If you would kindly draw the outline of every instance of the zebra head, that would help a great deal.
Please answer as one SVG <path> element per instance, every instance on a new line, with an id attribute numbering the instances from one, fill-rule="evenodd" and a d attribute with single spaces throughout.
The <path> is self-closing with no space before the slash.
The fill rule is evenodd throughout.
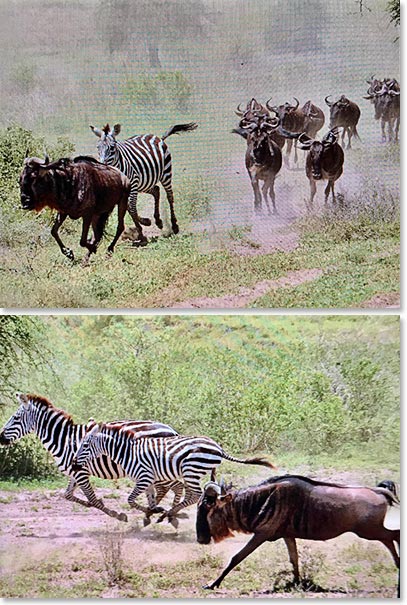
<path id="1" fill-rule="evenodd" d="M 112 164 L 114 160 L 116 152 L 116 136 L 120 133 L 121 127 L 119 123 L 113 126 L 113 131 L 107 123 L 102 130 L 90 125 L 90 127 L 94 134 L 100 138 L 100 140 L 97 146 L 99 157 L 99 161 L 106 164 Z"/>
<path id="2" fill-rule="evenodd" d="M 20 406 L 17 410 L 6 423 L 0 433 L 0 445 L 9 445 L 31 432 L 35 427 L 35 421 L 36 417 L 34 408 L 31 404 L 31 398 L 29 394 L 16 393 L 16 397 L 20 404 Z"/>
<path id="3" fill-rule="evenodd" d="M 90 461 L 102 455 L 107 453 L 106 448 L 106 439 L 104 439 L 105 435 L 101 433 L 101 425 L 97 424 L 87 432 L 81 442 L 72 462 L 72 470 L 75 471 L 79 470 Z"/>

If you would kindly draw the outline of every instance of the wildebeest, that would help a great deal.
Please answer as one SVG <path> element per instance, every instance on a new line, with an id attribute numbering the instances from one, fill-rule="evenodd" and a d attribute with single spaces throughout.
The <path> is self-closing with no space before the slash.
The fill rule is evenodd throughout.
<path id="1" fill-rule="evenodd" d="M 247 103 L 246 109 L 242 110 L 239 105 L 235 111 L 235 112 L 241 119 L 237 127 L 232 131 L 240 135 L 247 140 L 250 126 L 254 124 L 258 126 L 260 121 L 267 123 L 268 121 L 273 128 L 270 128 L 269 137 L 278 145 L 280 149 L 283 149 L 285 142 L 285 138 L 278 133 L 275 127 L 275 112 L 269 105 L 270 98 L 264 106 L 253 98 Z M 274 116 L 271 115 L 272 112 Z"/>
<path id="2" fill-rule="evenodd" d="M 115 168 L 102 164 L 93 158 L 85 156 L 79 156 L 73 159 L 63 158 L 50 163 L 47 155 L 44 160 L 33 157 L 27 157 L 24 162 L 24 167 L 20 177 L 21 204 L 23 209 L 39 211 L 46 207 L 57 210 L 58 214 L 51 230 L 51 234 L 57 242 L 63 254 L 73 261 L 74 252 L 65 246 L 59 236 L 58 230 L 68 216 L 74 220 L 82 218 L 82 230 L 80 245 L 88 250 L 83 262 L 87 263 L 91 254 L 96 252 L 98 245 L 102 238 L 107 221 L 115 206 L 118 205 L 118 223 L 116 233 L 108 249 L 111 254 L 117 241 L 124 229 L 124 220 L 130 188 L 130 180 Z M 92 226 L 93 238 L 88 240 L 89 227 Z"/>
<path id="3" fill-rule="evenodd" d="M 292 133 L 280 128 L 279 131 L 283 133 L 287 138 L 293 138 L 298 140 L 298 146 L 302 149 L 308 151 L 305 168 L 310 185 L 310 204 L 312 205 L 316 192 L 316 182 L 322 180 L 327 180 L 328 183 L 325 189 L 325 202 L 326 204 L 331 190 L 334 203 L 335 197 L 334 185 L 343 172 L 344 154 L 342 147 L 337 143 L 337 127 L 331 130 L 319 141 L 311 138 L 304 133 Z"/>
<path id="4" fill-rule="evenodd" d="M 371 78 L 370 85 L 367 94 L 364 98 L 372 101 L 375 109 L 375 120 L 381 120 L 381 125 L 382 141 L 386 142 L 386 123 L 388 128 L 388 141 L 398 140 L 398 136 L 400 121 L 400 87 L 396 79 L 386 79 L 382 81 Z"/>
<path id="5" fill-rule="evenodd" d="M 385 516 L 390 506 L 399 502 L 392 492 L 383 487 L 355 487 L 320 481 L 297 475 L 286 475 L 271 478 L 255 486 L 239 490 L 228 490 L 223 493 L 220 485 L 214 482 L 207 483 L 198 504 L 196 525 L 197 541 L 202 544 L 209 544 L 211 539 L 218 542 L 239 532 L 254 534 L 244 548 L 235 555 L 217 579 L 203 588 L 216 589 L 228 573 L 264 542 L 272 542 L 282 538 L 286 544 L 296 583 L 300 582 L 296 538 L 323 541 L 337 537 L 346 532 L 352 532 L 364 539 L 380 541 L 388 548 L 399 570 L 400 559 L 394 543 L 400 546 L 400 530 L 389 530 L 384 525 Z"/>
<path id="6" fill-rule="evenodd" d="M 309 100 L 300 108 L 298 99 L 294 96 L 295 106 L 287 102 L 282 105 L 276 106 L 271 106 L 267 101 L 266 106 L 270 111 L 274 111 L 280 120 L 281 127 L 292 132 L 304 132 L 309 136 L 314 138 L 319 130 L 323 127 L 325 120 L 323 111 Z M 285 160 L 286 164 L 288 165 L 293 142 L 290 139 L 287 143 L 287 154 Z M 297 150 L 295 144 L 294 158 L 294 162 L 298 162 Z"/>
<path id="7" fill-rule="evenodd" d="M 360 139 L 357 129 L 357 125 L 360 117 L 360 109 L 358 105 L 343 95 L 336 101 L 328 101 L 330 95 L 325 97 L 325 101 L 330 109 L 330 123 L 329 128 L 342 127 L 342 146 L 344 146 L 345 133 L 348 133 L 348 143 L 347 148 L 351 149 L 351 140 L 353 136 Z"/>
<path id="8" fill-rule="evenodd" d="M 273 206 L 273 211 L 276 212 L 274 184 L 277 173 L 280 171 L 282 163 L 282 156 L 280 148 L 272 139 L 272 135 L 278 125 L 278 119 L 273 125 L 268 118 L 262 117 L 252 121 L 247 121 L 247 125 L 242 126 L 238 129 L 234 129 L 235 132 L 246 138 L 247 146 L 245 157 L 245 164 L 252 184 L 254 195 L 254 208 L 256 213 L 260 213 L 262 206 L 262 196 L 266 205 L 269 215 L 271 212 L 268 197 L 270 198 Z M 259 181 L 263 182 L 262 193 L 260 189 Z"/>

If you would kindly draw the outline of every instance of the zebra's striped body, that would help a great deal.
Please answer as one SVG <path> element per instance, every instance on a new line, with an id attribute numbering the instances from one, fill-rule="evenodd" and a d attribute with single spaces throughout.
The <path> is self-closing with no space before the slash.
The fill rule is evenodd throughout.
<path id="1" fill-rule="evenodd" d="M 128 476 L 134 479 L 136 484 L 128 499 L 130 506 L 138 508 L 135 499 L 157 481 L 177 481 L 183 483 L 185 488 L 185 499 L 162 515 L 161 520 L 167 516 L 171 521 L 179 510 L 198 501 L 202 491 L 200 485 L 200 479 L 220 464 L 223 459 L 246 464 L 255 464 L 275 468 L 272 464 L 262 458 L 239 459 L 229 455 L 213 440 L 207 437 L 190 437 L 180 436 L 152 439 L 148 437 L 137 439 L 134 432 L 125 430 L 120 431 L 115 427 L 102 425 L 101 429 L 97 426 L 90 430 L 82 442 L 74 461 L 74 467 L 79 469 L 82 465 L 103 454 L 108 456 L 123 468 Z"/>
<path id="2" fill-rule="evenodd" d="M 71 478 L 65 494 L 65 498 L 87 506 L 95 506 L 104 512 L 121 520 L 127 520 L 126 515 L 106 508 L 101 500 L 97 499 L 89 480 L 90 475 L 105 479 L 118 479 L 124 477 L 126 473 L 122 467 L 106 455 L 92 459 L 79 472 L 73 472 L 71 465 L 75 454 L 86 433 L 96 425 L 95 421 L 91 420 L 86 424 L 76 424 L 69 415 L 53 406 L 47 399 L 31 394 L 17 394 L 20 403 L 20 407 L 4 426 L 0 434 L 0 444 L 8 445 L 34 431 L 44 446 L 53 457 L 60 471 L 67 475 Z M 168 436 L 177 435 L 176 431 L 169 426 L 161 423 L 150 421 L 137 421 L 125 420 L 106 424 L 119 431 L 124 429 L 134 431 L 135 436 L 145 437 Z M 158 502 L 170 488 L 176 492 L 176 502 L 180 499 L 182 492 L 182 485 L 172 485 L 167 482 L 156 485 Z M 86 502 L 74 496 L 75 487 L 80 487 L 87 498 Z M 153 490 L 148 495 L 150 501 L 155 503 Z M 143 512 L 150 512 L 150 507 Z"/>
<path id="3" fill-rule="evenodd" d="M 108 123 L 102 130 L 91 126 L 92 131 L 101 139 L 98 145 L 99 160 L 106 164 L 116 167 L 130 179 L 131 187 L 128 203 L 128 210 L 136 227 L 140 242 L 147 242 L 142 232 L 142 225 L 151 225 L 151 220 L 139 217 L 137 211 L 137 193 L 147 193 L 154 196 L 154 216 L 156 225 L 162 230 L 163 224 L 160 217 L 159 202 L 160 194 L 159 183 L 165 188 L 170 210 L 171 222 L 173 233 L 177 234 L 179 230 L 174 210 L 174 201 L 172 187 L 172 162 L 170 152 L 164 140 L 172 134 L 195 129 L 198 125 L 191 123 L 175 125 L 161 137 L 150 134 L 134 136 L 124 141 L 117 141 L 116 137 L 120 132 L 120 124 L 116 124 L 111 131 Z"/>

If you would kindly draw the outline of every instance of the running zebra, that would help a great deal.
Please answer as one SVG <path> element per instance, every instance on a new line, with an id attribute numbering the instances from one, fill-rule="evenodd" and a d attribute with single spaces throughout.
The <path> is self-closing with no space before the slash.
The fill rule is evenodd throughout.
<path id="1" fill-rule="evenodd" d="M 171 222 L 173 233 L 177 234 L 179 230 L 174 210 L 174 200 L 171 182 L 172 178 L 172 165 L 171 154 L 164 140 L 173 134 L 195 130 L 197 127 L 197 123 L 187 123 L 173 126 L 160 137 L 150 134 L 134 136 L 124 141 L 117 141 L 116 137 L 120 133 L 121 125 L 117 124 L 111 129 L 108 123 L 102 130 L 91 125 L 91 129 L 100 139 L 97 147 L 100 161 L 106 164 L 116 167 L 130 179 L 131 187 L 128 203 L 128 210 L 136 227 L 140 244 L 145 244 L 147 240 L 142 231 L 142 225 L 151 226 L 151 219 L 139 217 L 137 210 L 137 196 L 139 192 L 151 194 L 154 198 L 154 217 L 157 227 L 162 229 L 163 225 L 160 215 L 159 205 L 160 193 L 158 182 L 162 184 L 165 189 L 170 209 Z"/>
<path id="2" fill-rule="evenodd" d="M 88 507 L 96 507 L 105 513 L 122 521 L 127 521 L 127 515 L 107 508 L 101 500 L 97 499 L 89 480 L 90 475 L 105 479 L 116 479 L 124 477 L 126 473 L 122 467 L 107 456 L 103 456 L 94 459 L 82 467 L 80 472 L 73 472 L 71 466 L 74 455 L 87 431 L 97 424 L 91 418 L 87 424 L 76 424 L 66 412 L 56 408 L 46 399 L 37 395 L 16 393 L 16 397 L 20 404 L 17 410 L 6 423 L 0 433 L 0 445 L 9 445 L 31 432 L 35 433 L 39 438 L 44 446 L 53 457 L 60 471 L 71 477 L 64 495 L 66 499 Z M 131 429 L 135 437 L 143 437 L 170 436 L 177 435 L 176 431 L 169 426 L 161 423 L 150 421 L 116 421 L 105 425 L 114 428 L 118 431 Z M 149 524 L 149 518 L 153 512 L 162 512 L 163 508 L 157 508 L 156 505 L 171 488 L 175 494 L 175 505 L 181 500 L 183 487 L 180 483 L 162 482 L 154 485 L 157 493 L 154 498 L 154 487 L 147 495 L 149 502 L 149 508 L 139 507 L 146 515 L 144 524 Z M 74 491 L 78 486 L 86 496 L 87 501 L 74 497 Z"/>
<path id="3" fill-rule="evenodd" d="M 212 471 L 224 459 L 245 464 L 259 465 L 276 468 L 264 458 L 238 459 L 226 453 L 219 444 L 207 437 L 188 437 L 184 436 L 148 438 L 136 438 L 136 433 L 131 430 L 119 431 L 116 427 L 103 424 L 94 426 L 85 436 L 73 461 L 73 469 L 79 470 L 101 455 L 107 456 L 121 466 L 129 477 L 135 480 L 136 484 L 128 499 L 130 506 L 136 509 L 140 507 L 135 501 L 138 496 L 157 481 L 174 481 L 183 482 L 185 489 L 185 495 L 183 500 L 161 515 L 158 522 L 166 518 L 177 528 L 176 515 L 180 510 L 197 502 L 201 495 L 200 479 L 206 474 Z"/>

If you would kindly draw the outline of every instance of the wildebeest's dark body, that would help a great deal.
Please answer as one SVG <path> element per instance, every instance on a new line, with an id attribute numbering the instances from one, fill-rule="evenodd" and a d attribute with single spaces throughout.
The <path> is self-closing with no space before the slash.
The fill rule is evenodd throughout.
<path id="1" fill-rule="evenodd" d="M 348 143 L 347 148 L 350 149 L 352 137 L 360 138 L 356 128 L 361 114 L 359 106 L 344 95 L 343 95 L 335 102 L 329 100 L 329 95 L 324 99 L 330 110 L 330 129 L 337 127 L 342 127 L 342 147 L 344 144 L 345 134 L 348 133 Z"/>
<path id="2" fill-rule="evenodd" d="M 386 124 L 388 129 L 387 140 L 390 142 L 394 140 L 397 142 L 400 123 L 400 86 L 396 79 L 391 79 L 387 78 L 382 81 L 376 79 L 372 77 L 371 80 L 367 81 L 370 85 L 367 94 L 364 98 L 372 101 L 375 109 L 375 120 L 381 120 L 382 141 L 386 142 Z"/>
<path id="3" fill-rule="evenodd" d="M 235 531 L 254 534 L 244 548 L 234 556 L 219 577 L 205 588 L 213 589 L 219 586 L 226 575 L 252 552 L 266 541 L 275 541 L 281 538 L 285 541 L 293 567 L 295 583 L 300 581 L 296 539 L 325 540 L 337 537 L 348 531 L 368 540 L 378 540 L 388 548 L 398 569 L 400 561 L 394 542 L 400 545 L 400 530 L 389 530 L 383 524 L 388 507 L 400 501 L 387 487 L 370 488 L 349 486 L 319 481 L 296 475 L 285 475 L 267 480 L 256 486 L 222 494 L 221 487 L 212 482 L 207 485 L 199 502 L 196 526 L 198 543 L 208 544 L 212 538 L 216 542 L 232 536 Z"/>
<path id="4" fill-rule="evenodd" d="M 247 127 L 241 127 L 232 131 L 246 138 L 247 145 L 245 157 L 245 163 L 253 189 L 254 195 L 254 208 L 256 213 L 260 213 L 262 208 L 262 198 L 263 198 L 269 214 L 271 211 L 268 197 L 271 201 L 273 206 L 273 211 L 276 212 L 276 207 L 274 185 L 276 176 L 281 169 L 282 161 L 282 154 L 279 145 L 271 138 L 274 132 L 278 122 L 273 126 L 270 122 L 267 117 L 259 117 L 247 123 Z M 260 182 L 264 183 L 260 192 Z"/>
<path id="5" fill-rule="evenodd" d="M 82 232 L 80 245 L 89 249 L 84 262 L 89 259 L 90 254 L 95 252 L 102 237 L 107 220 L 116 205 L 118 206 L 118 224 L 115 236 L 108 248 L 108 252 L 113 252 L 116 243 L 124 228 L 124 219 L 130 187 L 130 181 L 118 169 L 102 164 L 93 158 L 85 156 L 79 156 L 74 159 L 65 158 L 49 163 L 48 158 L 43 161 L 37 158 L 26 158 L 20 180 L 21 201 L 23 209 L 40 211 L 45 207 L 58 210 L 57 216 L 51 232 L 64 255 L 71 259 L 74 259 L 73 251 L 63 245 L 58 233 L 59 228 L 68 216 L 74 220 L 82 218 Z M 87 237 L 91 225 L 95 236 L 89 241 Z"/>

